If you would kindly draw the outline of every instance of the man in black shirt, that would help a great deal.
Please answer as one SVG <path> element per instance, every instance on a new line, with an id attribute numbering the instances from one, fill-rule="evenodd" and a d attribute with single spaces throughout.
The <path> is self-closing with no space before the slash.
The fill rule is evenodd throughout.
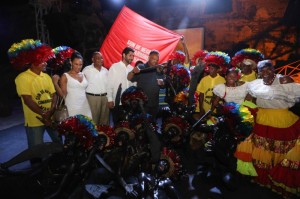
<path id="1" fill-rule="evenodd" d="M 159 94 L 160 88 L 164 85 L 163 78 L 163 74 L 159 73 L 157 70 L 159 58 L 159 52 L 156 50 L 152 50 L 149 55 L 149 59 L 147 63 L 143 64 L 141 64 L 136 67 L 129 73 L 128 74 L 127 78 L 132 82 L 137 82 L 137 87 L 138 87 L 142 88 L 144 92 L 147 96 L 148 97 L 148 101 L 144 106 L 146 113 L 150 114 L 154 119 L 155 121 L 159 110 Z"/>

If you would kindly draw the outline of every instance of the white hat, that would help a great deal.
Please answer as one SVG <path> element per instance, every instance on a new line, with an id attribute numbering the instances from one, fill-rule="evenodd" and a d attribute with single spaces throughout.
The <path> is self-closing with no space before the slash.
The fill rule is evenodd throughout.
<path id="1" fill-rule="evenodd" d="M 274 67 L 271 60 L 261 60 L 263 61 L 259 61 L 257 65 L 258 71 L 261 71 L 263 69 L 261 68 L 268 67 L 272 67 L 270 68 L 274 69 Z"/>

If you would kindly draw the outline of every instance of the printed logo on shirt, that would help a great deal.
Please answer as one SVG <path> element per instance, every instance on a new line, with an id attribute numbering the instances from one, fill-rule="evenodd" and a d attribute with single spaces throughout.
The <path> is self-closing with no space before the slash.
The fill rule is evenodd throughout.
<path id="1" fill-rule="evenodd" d="M 51 92 L 48 90 L 43 90 L 45 89 L 41 90 L 40 90 L 36 96 L 35 99 L 37 103 L 43 111 L 49 110 L 50 108 L 50 106 L 45 106 L 45 104 L 48 104 L 52 102 L 52 98 L 48 96 L 51 96 Z"/>
<path id="2" fill-rule="evenodd" d="M 213 88 L 211 88 L 207 89 L 207 91 L 205 93 L 204 102 L 208 104 L 211 104 L 212 94 Z"/>

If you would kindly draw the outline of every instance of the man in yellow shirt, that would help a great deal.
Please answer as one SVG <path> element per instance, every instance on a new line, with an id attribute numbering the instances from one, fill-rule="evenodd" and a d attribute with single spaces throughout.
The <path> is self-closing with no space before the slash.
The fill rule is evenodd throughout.
<path id="1" fill-rule="evenodd" d="M 208 67 L 208 75 L 202 78 L 197 87 L 196 91 L 199 95 L 199 103 L 197 107 L 196 108 L 196 112 L 199 112 L 199 117 L 200 117 L 205 114 L 205 113 L 211 109 L 211 100 L 213 96 L 213 90 L 214 86 L 220 84 L 225 83 L 225 79 L 219 74 L 224 74 L 224 71 L 225 73 L 228 66 L 229 66 L 230 58 L 227 54 L 220 51 L 215 51 L 217 52 L 211 52 L 207 54 L 203 60 L 206 64 Z"/>
<path id="2" fill-rule="evenodd" d="M 25 124 L 24 122 L 28 145 L 28 149 L 36 145 L 43 143 L 43 137 L 45 129 L 54 142 L 62 142 L 55 130 L 51 128 L 51 117 L 54 111 L 56 100 L 55 89 L 50 76 L 44 72 L 47 65 L 46 61 L 54 55 L 51 48 L 43 44 L 38 40 L 24 40 L 18 44 L 22 48 L 15 50 L 13 45 L 8 52 L 10 60 L 13 65 L 23 70 L 27 63 L 31 67 L 18 75 L 15 80 L 17 93 L 21 97 L 24 114 Z M 26 48 L 29 44 L 30 48 Z"/>
<path id="3" fill-rule="evenodd" d="M 218 72 L 220 69 L 220 67 L 214 64 L 210 64 L 209 67 L 209 75 L 203 77 L 197 87 L 197 90 L 196 90 L 199 94 L 199 109 L 200 115 L 202 115 L 211 109 L 211 100 L 213 96 L 213 90 L 214 86 L 220 84 L 225 83 L 225 81 L 224 77 L 220 76 L 218 73 Z"/>

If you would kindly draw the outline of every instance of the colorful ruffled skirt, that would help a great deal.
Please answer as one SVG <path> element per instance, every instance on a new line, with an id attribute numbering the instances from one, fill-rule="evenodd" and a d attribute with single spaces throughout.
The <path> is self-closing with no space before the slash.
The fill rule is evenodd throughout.
<path id="1" fill-rule="evenodd" d="M 245 175 L 249 175 L 254 177 L 253 180 L 260 185 L 268 187 L 285 197 L 288 198 L 292 196 L 300 196 L 300 121 L 298 116 L 286 109 L 265 109 L 259 108 L 256 118 L 256 123 L 250 136 L 238 145 L 235 155 L 237 158 L 237 171 Z"/>

